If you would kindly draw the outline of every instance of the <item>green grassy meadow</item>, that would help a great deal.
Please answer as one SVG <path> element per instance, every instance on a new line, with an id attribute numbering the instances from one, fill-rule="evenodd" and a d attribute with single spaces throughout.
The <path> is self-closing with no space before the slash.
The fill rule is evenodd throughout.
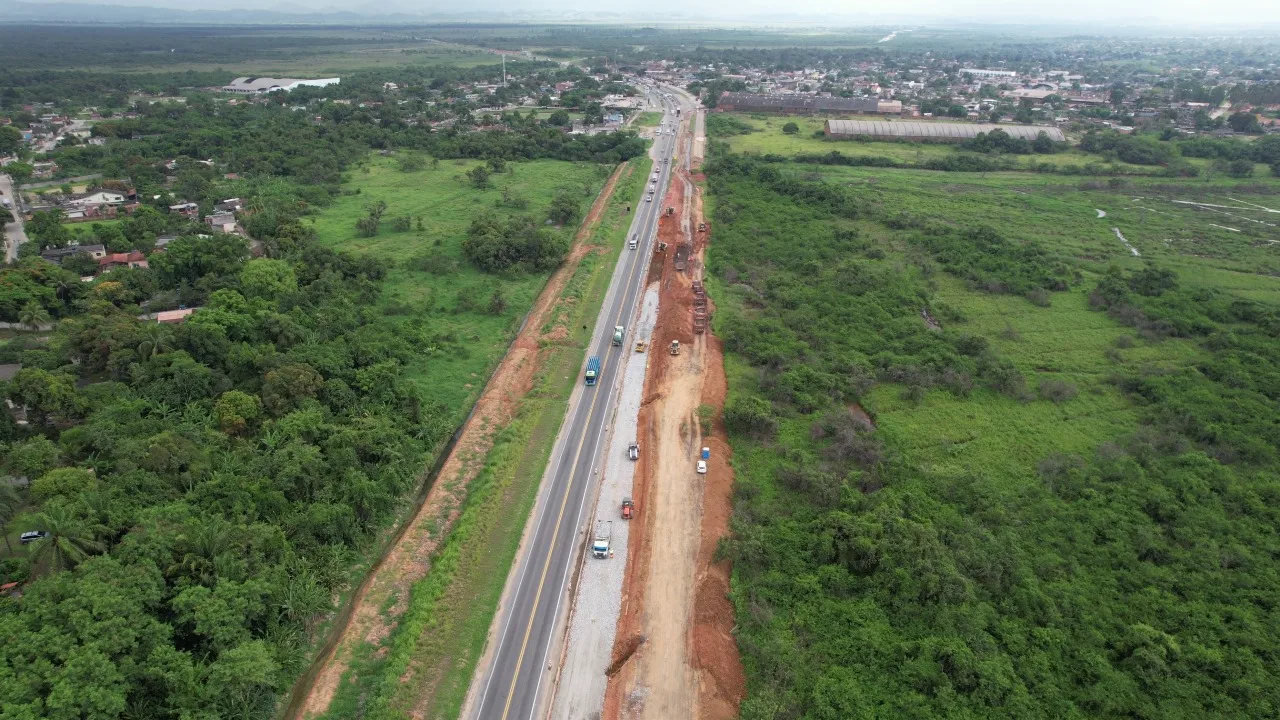
<path id="1" fill-rule="evenodd" d="M 391 321 L 408 328 L 425 328 L 441 338 L 440 350 L 407 368 L 408 375 L 450 406 L 468 409 L 545 282 L 544 273 L 496 277 L 472 267 L 463 257 L 461 246 L 472 218 L 487 211 L 499 215 L 528 214 L 544 219 L 553 194 L 566 188 L 580 195 L 584 214 L 609 173 L 603 166 L 547 160 L 508 164 L 511 173 L 494 173 L 489 189 L 475 189 L 464 174 L 478 163 L 474 161 L 444 161 L 437 167 L 408 173 L 398 170 L 392 158 L 375 157 L 352 172 L 346 193 L 311 218 L 320 242 L 339 249 L 381 257 L 395 264 L 385 280 L 380 307 Z M 357 237 L 355 220 L 365 214 L 365 205 L 375 201 L 386 201 L 388 208 L 378 235 L 372 238 Z M 496 288 L 507 301 L 502 313 L 488 313 L 487 304 Z M 390 229 L 392 218 L 411 215 L 414 230 L 399 232 Z M 414 258 L 430 258 L 431 271 L 415 268 Z M 567 236 L 576 231 L 576 226 L 556 229 Z M 416 230 L 418 217 L 423 220 L 423 231 Z"/>
<path id="2" fill-rule="evenodd" d="M 634 122 L 634 126 L 642 128 L 649 127 L 655 127 L 660 124 L 662 117 L 662 113 L 658 112 L 644 112 L 639 114 Z"/>

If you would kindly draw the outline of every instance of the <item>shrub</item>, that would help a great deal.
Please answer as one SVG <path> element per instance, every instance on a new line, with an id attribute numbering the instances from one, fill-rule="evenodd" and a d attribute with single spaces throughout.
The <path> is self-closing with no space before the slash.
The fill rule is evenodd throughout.
<path id="1" fill-rule="evenodd" d="M 528 216 L 511 217 L 504 222 L 490 215 L 482 215 L 473 221 L 463 242 L 463 252 L 468 260 L 484 271 L 493 273 L 527 271 L 545 271 L 559 264 L 568 250 L 568 241 L 560 235 L 548 229 L 539 226 Z"/>
<path id="2" fill-rule="evenodd" d="M 776 430 L 777 422 L 771 404 L 766 400 L 757 396 L 741 396 L 735 398 L 727 403 L 723 412 L 723 417 L 726 427 L 733 431 L 759 435 L 770 435 Z"/>
<path id="3" fill-rule="evenodd" d="M 1231 177 L 1236 178 L 1244 178 L 1251 177 L 1254 172 L 1254 164 L 1251 160 L 1243 159 L 1239 159 L 1229 162 L 1226 169 L 1226 173 Z"/>
<path id="4" fill-rule="evenodd" d="M 1070 400 L 1076 396 L 1077 390 L 1075 386 L 1068 382 L 1056 379 L 1050 379 L 1042 382 L 1039 387 L 1039 394 L 1041 398 L 1059 404 Z"/>

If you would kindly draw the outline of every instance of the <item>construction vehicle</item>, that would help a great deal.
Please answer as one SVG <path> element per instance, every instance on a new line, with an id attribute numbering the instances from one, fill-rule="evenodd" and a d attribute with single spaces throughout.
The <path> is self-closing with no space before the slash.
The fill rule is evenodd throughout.
<path id="1" fill-rule="evenodd" d="M 612 521 L 602 521 L 598 520 L 596 524 L 594 539 L 592 545 L 592 551 L 594 556 L 601 559 L 609 557 L 612 528 Z"/>
<path id="2" fill-rule="evenodd" d="M 680 344 L 678 340 L 672 340 L 670 345 L 669 350 L 670 355 L 676 356 L 680 354 Z"/>
<path id="3" fill-rule="evenodd" d="M 628 520 L 632 519 L 634 511 L 634 503 L 630 497 L 625 497 L 622 502 L 621 509 L 621 516 L 623 520 Z"/>
<path id="4" fill-rule="evenodd" d="M 591 356 L 588 360 L 585 373 L 585 384 L 589 386 L 593 386 L 597 383 L 600 372 L 600 358 L 597 356 Z"/>
<path id="5" fill-rule="evenodd" d="M 667 242 L 659 242 L 657 245 L 656 252 L 661 253 L 665 253 L 667 246 Z"/>
<path id="6" fill-rule="evenodd" d="M 639 353 L 643 353 L 646 351 L 647 345 L 646 341 L 642 340 L 638 340 L 635 347 L 635 352 Z"/>
<path id="7" fill-rule="evenodd" d="M 701 333 L 705 332 L 707 321 L 707 300 L 705 290 L 701 281 L 695 280 L 692 284 L 692 288 L 694 296 L 694 329 L 696 333 Z"/>
<path id="8" fill-rule="evenodd" d="M 628 445 L 628 456 L 630 460 L 634 461 L 638 460 L 639 451 L 638 449 L 638 445 L 635 441 Z"/>
<path id="9" fill-rule="evenodd" d="M 670 216 L 674 214 L 674 207 L 668 207 L 666 210 L 666 216 Z"/>
<path id="10" fill-rule="evenodd" d="M 707 227 L 705 222 L 701 222 L 703 223 L 699 223 L 698 230 L 700 232 L 705 232 Z"/>
<path id="11" fill-rule="evenodd" d="M 618 346 L 622 345 L 625 331 L 623 326 L 615 326 L 612 342 L 613 345 Z"/>

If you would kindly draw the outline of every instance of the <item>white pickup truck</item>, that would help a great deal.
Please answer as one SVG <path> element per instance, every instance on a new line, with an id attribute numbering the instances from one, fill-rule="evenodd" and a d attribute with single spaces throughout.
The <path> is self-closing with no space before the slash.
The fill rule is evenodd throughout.
<path id="1" fill-rule="evenodd" d="M 600 559 L 609 558 L 612 526 L 612 521 L 604 521 L 598 520 L 596 524 L 595 534 L 592 546 L 592 552 L 595 557 Z"/>

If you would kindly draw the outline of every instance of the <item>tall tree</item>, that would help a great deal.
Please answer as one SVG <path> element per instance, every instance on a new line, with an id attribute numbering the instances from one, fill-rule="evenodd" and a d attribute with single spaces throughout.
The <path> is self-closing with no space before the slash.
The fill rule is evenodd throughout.
<path id="1" fill-rule="evenodd" d="M 73 567 L 90 555 L 102 552 L 106 547 L 97 537 L 105 529 L 98 525 L 89 523 L 80 518 L 66 505 L 59 503 L 52 503 L 45 506 L 43 510 L 33 516 L 37 528 L 46 532 L 46 536 L 37 541 L 32 557 L 33 566 L 38 566 L 48 560 L 50 570 L 61 570 Z"/>

